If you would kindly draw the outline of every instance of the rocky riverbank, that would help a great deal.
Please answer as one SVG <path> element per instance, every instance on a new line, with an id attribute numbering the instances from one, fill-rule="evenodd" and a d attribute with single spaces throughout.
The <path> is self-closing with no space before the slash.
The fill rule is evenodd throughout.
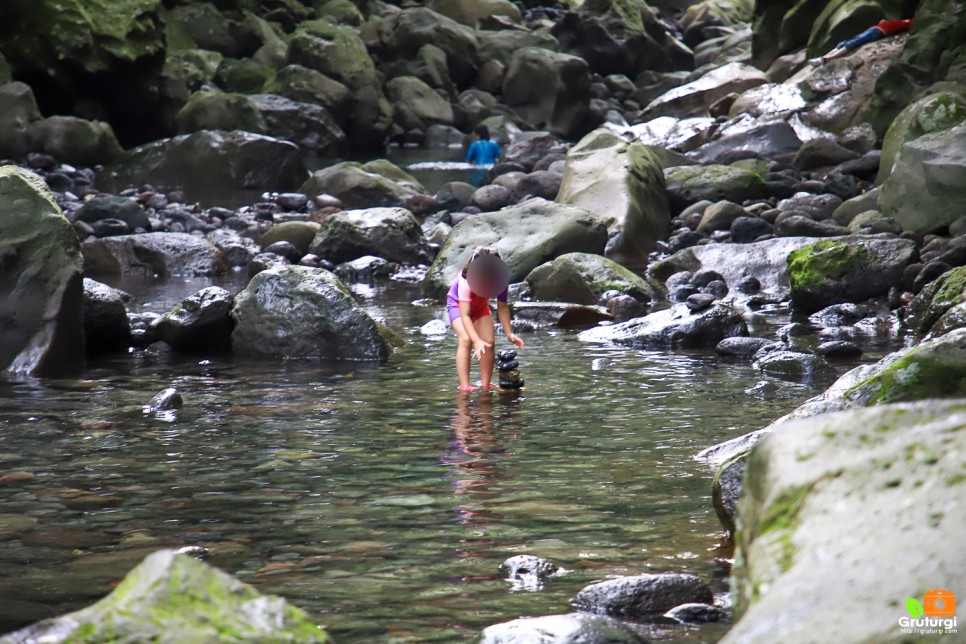
<path id="1" fill-rule="evenodd" d="M 940 50 L 937 43 L 963 43 L 966 13 L 959 2 L 685 2 L 589 1 L 572 5 L 442 0 L 415 6 L 343 1 L 220 3 L 123 0 L 114 15 L 87 13 L 77 23 L 72 0 L 43 0 L 44 13 L 16 0 L 7 8 L 25 24 L 22 38 L 0 31 L 0 176 L 0 278 L 8 287 L 1 318 L 9 320 L 0 343 L 0 364 L 7 373 L 41 376 L 78 373 L 89 354 L 137 351 L 382 361 L 400 344 L 398 336 L 358 306 L 345 283 L 389 279 L 417 282 L 428 301 L 438 301 L 474 245 L 496 245 L 510 266 L 516 323 L 522 329 L 584 327 L 579 340 L 649 349 L 700 348 L 756 365 L 765 388 L 841 375 L 828 392 L 766 428 L 698 455 L 718 468 L 712 495 L 724 527 L 736 536 L 734 642 L 797 620 L 813 634 L 839 623 L 840 596 L 793 620 L 795 597 L 829 582 L 847 556 L 841 526 L 821 511 L 848 480 L 864 540 L 891 544 L 880 559 L 917 548 L 946 577 L 896 576 L 909 590 L 856 574 L 849 585 L 884 623 L 855 626 L 855 640 L 898 641 L 889 605 L 928 586 L 947 587 L 966 572 L 942 544 L 954 541 L 962 481 L 947 465 L 965 441 L 955 402 L 921 403 L 962 397 L 964 269 L 966 260 L 966 87 L 960 46 Z M 388 160 L 334 162 L 310 174 L 306 156 L 381 156 L 387 144 L 428 147 L 462 146 L 478 124 L 488 125 L 505 153 L 478 185 L 454 181 L 433 192 Z M 649 608 L 628 612 L 576 599 L 577 616 L 557 617 L 552 632 L 624 631 L 617 619 L 648 621 L 681 604 L 705 604 L 680 614 L 721 617 L 708 592 L 663 602 L 662 582 L 630 578 L 606 593 L 616 606 L 646 595 Z M 220 276 L 233 270 L 252 278 L 241 293 L 206 287 L 170 311 L 128 313 L 124 293 L 103 284 L 122 276 Z M 914 13 L 917 22 L 909 35 L 886 39 L 817 68 L 805 61 L 879 19 Z M 945 511 L 926 515 L 930 539 L 908 525 L 885 537 L 883 517 L 863 508 L 893 507 L 923 487 Z M 247 207 L 212 205 L 195 198 L 212 186 L 263 194 Z M 905 349 L 842 375 L 841 360 L 855 359 L 871 346 Z M 825 463 L 846 448 L 856 456 L 833 471 L 783 468 L 792 459 Z M 935 425 L 941 437 L 922 441 L 923 458 L 904 458 L 907 442 Z M 488 642 L 510 641 L 536 622 L 487 633 Z M 786 313 L 796 320 L 772 335 L 760 321 Z M 818 551 L 838 553 L 826 572 L 814 563 Z M 899 472 L 885 481 L 865 474 L 876 467 Z M 805 641 L 790 629 L 782 641 Z M 856 422 L 878 430 L 848 431 Z"/>

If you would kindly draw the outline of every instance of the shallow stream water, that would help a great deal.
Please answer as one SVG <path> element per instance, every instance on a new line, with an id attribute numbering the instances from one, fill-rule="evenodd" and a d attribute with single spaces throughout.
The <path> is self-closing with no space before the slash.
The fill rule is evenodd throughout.
<path id="1" fill-rule="evenodd" d="M 455 392 L 454 338 L 426 339 L 417 329 L 443 311 L 411 304 L 419 295 L 411 286 L 391 284 L 356 289 L 369 311 L 403 333 L 410 343 L 383 366 L 309 361 L 249 362 L 229 358 L 192 359 L 136 354 L 92 362 L 81 379 L 46 381 L 0 379 L 0 632 L 92 603 L 153 548 L 197 544 L 211 549 L 210 562 L 266 592 L 282 595 L 317 617 L 340 642 L 457 641 L 474 637 L 487 625 L 522 616 L 565 612 L 578 589 L 608 575 L 690 571 L 709 581 L 717 594 L 724 595 L 731 554 L 710 501 L 711 470 L 692 458 L 700 449 L 765 425 L 828 384 L 784 385 L 764 398 L 743 393 L 761 378 L 749 364 L 724 362 L 709 352 L 643 352 L 582 343 L 568 330 L 526 334 L 520 367 L 528 386 L 521 394 Z M 501 561 L 520 552 L 547 557 L 570 571 L 538 592 L 516 591 L 496 573 Z M 164 284 L 120 284 L 138 296 L 130 308 L 162 311 L 209 282 L 174 279 Z M 641 627 L 648 637 L 669 641 L 717 641 L 727 625 Z M 180 389 L 186 405 L 172 415 L 144 415 L 142 405 L 168 385 Z"/>

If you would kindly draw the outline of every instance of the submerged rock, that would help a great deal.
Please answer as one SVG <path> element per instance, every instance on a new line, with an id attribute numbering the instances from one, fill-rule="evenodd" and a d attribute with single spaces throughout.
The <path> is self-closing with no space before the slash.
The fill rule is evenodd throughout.
<path id="1" fill-rule="evenodd" d="M 727 621 L 729 617 L 728 612 L 723 609 L 713 605 L 702 603 L 688 603 L 674 608 L 667 612 L 664 616 L 684 624 L 698 624 Z"/>
<path id="2" fill-rule="evenodd" d="M 897 641 L 897 619 L 904 614 L 902 599 L 966 576 L 966 563 L 961 555 L 962 503 L 966 489 L 961 456 L 966 447 L 966 404 L 961 400 L 895 405 L 815 417 L 781 425 L 756 447 L 749 460 L 739 512 L 736 559 L 731 578 L 738 621 L 722 641 L 727 644 L 820 641 Z M 881 562 L 904 561 L 901 575 Z"/>
<path id="3" fill-rule="evenodd" d="M 747 335 L 747 327 L 741 315 L 733 309 L 717 303 L 699 312 L 692 313 L 686 306 L 681 305 L 611 326 L 599 327 L 582 332 L 578 337 L 581 341 L 598 342 L 609 342 L 635 348 L 680 348 L 713 347 L 726 337 Z"/>
<path id="4" fill-rule="evenodd" d="M 573 603 L 577 610 L 631 619 L 652 618 L 682 604 L 698 602 L 703 603 L 710 603 L 714 600 L 710 588 L 696 576 L 688 574 L 646 574 L 642 575 L 616 578 L 589 585 L 578 592 Z"/>
<path id="5" fill-rule="evenodd" d="M 231 336 L 233 351 L 241 355 L 286 358 L 316 358 L 341 360 L 383 360 L 391 353 L 392 334 L 358 306 L 345 286 L 337 277 L 328 271 L 298 266 L 287 266 L 263 271 L 253 278 L 245 290 L 237 295 L 231 314 L 236 326 Z"/>
<path id="6" fill-rule="evenodd" d="M 620 621 L 607 616 L 584 613 L 573 613 L 569 614 L 522 618 L 488 627 L 482 633 L 481 644 L 646 644 L 645 640 Z"/>
<path id="7" fill-rule="evenodd" d="M 23 644 L 41 641 L 54 644 L 63 642 L 88 643 L 111 641 L 153 641 L 161 643 L 232 641 L 261 641 L 330 642 L 326 632 L 301 610 L 279 597 L 263 595 L 250 586 L 213 567 L 173 550 L 161 550 L 150 555 L 128 575 L 112 593 L 92 606 L 69 614 L 43 621 L 5 636 L 2 641 L 9 644 Z"/>
<path id="8" fill-rule="evenodd" d="M 560 573 L 560 567 L 546 559 L 532 555 L 517 555 L 502 562 L 499 568 L 500 576 L 514 583 L 514 589 L 531 590 L 540 590 L 550 578 Z"/>
<path id="9" fill-rule="evenodd" d="M 169 387 L 156 394 L 148 403 L 144 405 L 144 413 L 150 413 L 180 409 L 183 405 L 183 398 L 177 388 Z"/>
<path id="10" fill-rule="evenodd" d="M 84 364 L 83 290 L 82 273 L 83 261 L 77 235 L 54 201 L 51 193 L 37 175 L 12 166 L 0 167 L 0 290 L 4 295 L 0 302 L 0 318 L 3 328 L 0 334 L 0 371 L 41 376 L 61 374 L 79 370 Z"/>
<path id="11" fill-rule="evenodd" d="M 535 330 L 549 327 L 568 328 L 584 328 L 596 326 L 602 322 L 613 321 L 613 315 L 601 306 L 584 305 L 565 302 L 513 302 L 510 307 L 513 314 L 513 328 L 521 330 Z"/>

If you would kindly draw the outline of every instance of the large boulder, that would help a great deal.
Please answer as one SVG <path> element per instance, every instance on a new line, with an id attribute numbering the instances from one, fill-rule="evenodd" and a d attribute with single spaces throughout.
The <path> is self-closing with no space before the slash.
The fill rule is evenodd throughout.
<path id="1" fill-rule="evenodd" d="M 197 642 L 232 641 L 284 641 L 314 643 L 330 642 L 326 632 L 301 610 L 279 597 L 263 595 L 254 588 L 213 567 L 173 550 L 161 550 L 147 556 L 109 595 L 90 607 L 58 617 L 45 620 L 2 638 L 10 644 L 42 641 L 54 644 L 117 641 Z"/>
<path id="2" fill-rule="evenodd" d="M 85 202 L 83 206 L 74 213 L 74 220 L 91 224 L 106 219 L 116 219 L 125 222 L 131 230 L 139 228 L 149 232 L 151 226 L 150 221 L 143 207 L 136 201 L 130 198 L 110 195 L 100 195 Z"/>
<path id="3" fill-rule="evenodd" d="M 671 90 L 656 98 L 645 108 L 640 118 L 646 120 L 669 115 L 678 117 L 706 115 L 711 104 L 732 93 L 739 93 L 768 82 L 767 77 L 758 69 L 742 63 L 729 63 L 707 73 L 694 81 Z"/>
<path id="4" fill-rule="evenodd" d="M 748 335 L 747 326 L 742 317 L 735 309 L 721 304 L 715 304 L 694 313 L 682 304 L 619 324 L 599 327 L 582 332 L 579 336 L 580 341 L 611 343 L 640 349 L 661 348 L 693 348 L 714 347 L 725 338 Z"/>
<path id="5" fill-rule="evenodd" d="M 361 39 L 352 28 L 342 25 L 335 25 L 325 20 L 303 22 L 291 38 L 288 62 L 313 69 L 345 85 L 352 93 L 352 108 L 344 128 L 354 149 L 381 148 L 391 125 L 391 114 L 390 107 L 384 96 L 374 63 Z"/>
<path id="6" fill-rule="evenodd" d="M 263 234 L 260 240 L 260 247 L 265 248 L 277 242 L 283 241 L 292 244 L 303 255 L 307 254 L 314 238 L 320 227 L 320 223 L 305 221 L 288 221 L 275 225 Z"/>
<path id="7" fill-rule="evenodd" d="M 518 24 L 522 22 L 522 16 L 518 7 L 508 0 L 431 0 L 425 4 L 430 9 L 467 26 L 475 28 L 479 26 L 480 22 L 497 16 L 510 22 Z"/>
<path id="8" fill-rule="evenodd" d="M 889 177 L 881 187 L 879 198 L 879 206 L 884 215 L 894 218 L 907 230 L 921 234 L 940 232 L 966 211 L 966 122 L 951 129 L 932 133 L 903 144 Z"/>
<path id="9" fill-rule="evenodd" d="M 618 620 L 605 616 L 579 612 L 561 615 L 521 618 L 488 627 L 482 633 L 481 644 L 560 644 L 564 643 L 581 644 L 646 644 L 644 640 L 627 626 Z"/>
<path id="10" fill-rule="evenodd" d="M 468 85 L 475 77 L 478 67 L 478 51 L 479 45 L 474 30 L 428 8 L 407 8 L 392 14 L 381 21 L 379 28 L 379 38 L 390 54 L 399 59 L 411 60 L 416 58 L 420 49 L 427 44 L 435 46 L 444 52 L 450 76 L 453 82 L 462 87 Z"/>
<path id="11" fill-rule="evenodd" d="M 559 51 L 559 44 L 555 38 L 545 32 L 535 31 L 524 31 L 508 29 L 497 31 L 484 31 L 478 32 L 479 50 L 480 59 L 484 61 L 497 61 L 505 67 L 509 67 L 514 53 L 518 50 L 525 48 L 540 48 L 555 51 Z"/>
<path id="12" fill-rule="evenodd" d="M 229 351 L 231 347 L 231 333 L 233 325 L 230 315 L 234 297 L 225 289 L 212 285 L 187 297 L 171 310 L 163 315 L 154 325 L 159 338 L 168 344 L 176 351 L 184 353 L 200 353 L 209 354 Z"/>
<path id="13" fill-rule="evenodd" d="M 709 587 L 696 576 L 688 574 L 646 574 L 637 576 L 621 577 L 592 584 L 579 591 L 574 600 L 574 605 L 578 610 L 630 619 L 641 619 L 652 618 L 680 605 L 688 603 L 709 603 L 713 601 L 713 596 Z"/>
<path id="14" fill-rule="evenodd" d="M 599 255 L 583 253 L 568 253 L 535 268 L 525 278 L 535 299 L 546 301 L 572 302 L 582 304 L 598 304 L 604 294 L 609 291 L 617 291 L 635 298 L 645 304 L 649 303 L 657 299 L 657 294 L 647 281 L 615 262 Z"/>
<path id="15" fill-rule="evenodd" d="M 49 154 L 61 162 L 86 166 L 109 163 L 118 159 L 123 152 L 110 125 L 101 121 L 91 121 L 71 116 L 54 116 L 31 123 L 28 129 L 27 134 L 31 151 Z"/>
<path id="16" fill-rule="evenodd" d="M 672 212 L 679 212 L 692 203 L 705 200 L 715 202 L 725 200 L 740 204 L 746 200 L 763 198 L 767 196 L 767 187 L 763 178 L 755 172 L 738 167 L 721 165 L 671 167 L 665 171 L 666 185 Z"/>
<path id="17" fill-rule="evenodd" d="M 306 194 L 311 198 L 325 194 L 336 197 L 348 208 L 395 207 L 402 207 L 413 197 L 422 193 L 421 186 L 408 181 L 398 181 L 386 176 L 386 172 L 374 172 L 377 168 L 367 167 L 355 162 L 342 162 L 316 172 L 299 188 L 299 192 Z"/>
<path id="18" fill-rule="evenodd" d="M 3 330 L 0 334 L 0 371 L 41 376 L 62 374 L 80 369 L 84 362 L 83 293 L 83 261 L 76 233 L 53 200 L 53 196 L 40 178 L 31 173 L 12 166 L 0 167 L 0 293 L 0 317 L 3 321 Z"/>
<path id="19" fill-rule="evenodd" d="M 204 238 L 185 233 L 162 233 L 158 232 L 116 236 L 85 241 L 82 245 L 85 274 L 96 276 L 118 276 L 166 277 L 178 275 L 185 276 L 217 276 L 226 274 L 230 269 L 230 264 L 222 253 L 211 243 Z"/>
<path id="20" fill-rule="evenodd" d="M 560 41 L 562 50 L 586 60 L 596 74 L 624 74 L 632 78 L 644 70 L 668 71 L 693 68 L 694 56 L 690 50 L 674 38 L 666 23 L 662 22 L 648 4 L 640 0 L 591 0 L 580 3 L 570 3 L 579 6 L 579 10 L 567 12 L 553 27 L 552 33 Z"/>
<path id="21" fill-rule="evenodd" d="M 384 360 L 392 352 L 390 332 L 375 321 L 357 304 L 344 284 L 333 274 L 325 270 L 298 266 L 286 266 L 259 272 L 236 298 L 231 314 L 236 326 L 232 334 L 232 350 L 240 355 L 282 358 L 315 358 L 337 360 Z"/>
<path id="22" fill-rule="evenodd" d="M 83 318 L 85 345 L 88 353 L 126 352 L 131 345 L 131 328 L 124 302 L 131 297 L 124 292 L 88 278 L 83 278 Z"/>
<path id="23" fill-rule="evenodd" d="M 787 266 L 789 253 L 821 241 L 815 238 L 803 237 L 784 237 L 746 244 L 709 244 L 686 248 L 654 264 L 649 271 L 658 279 L 665 280 L 675 273 L 686 271 L 697 273 L 701 271 L 712 270 L 721 275 L 732 290 L 731 294 L 735 295 L 735 288 L 744 278 L 752 277 L 758 280 L 761 292 L 785 298 L 788 294 L 788 275 Z"/>
<path id="24" fill-rule="evenodd" d="M 200 130 L 241 130 L 258 133 L 293 142 L 301 147 L 330 154 L 337 154 L 344 150 L 345 135 L 326 109 L 318 105 L 297 102 L 282 96 L 267 94 L 244 95 L 212 91 L 200 91 L 193 95 L 176 117 L 179 131 L 183 133 L 196 132 Z"/>
<path id="25" fill-rule="evenodd" d="M 161 0 L 120 0 L 93 5 L 87 0 L 6 0 L 3 4 L 4 17 L 0 29 L 0 49 L 8 60 L 16 78 L 26 79 L 43 98 L 44 109 L 50 113 L 69 114 L 81 102 L 94 106 L 115 129 L 141 142 L 152 135 L 160 106 L 157 100 L 158 80 L 165 56 L 166 39 Z"/>
<path id="26" fill-rule="evenodd" d="M 876 183 L 881 184 L 891 175 L 893 167 L 903 145 L 924 135 L 951 129 L 966 120 L 966 89 L 962 93 L 949 91 L 930 94 L 912 103 L 901 112 L 889 127 L 883 140 L 881 161 Z"/>
<path id="27" fill-rule="evenodd" d="M 966 577 L 966 562 L 961 555 L 962 503 L 966 489 L 961 456 L 966 448 L 966 404 L 961 400 L 893 405 L 816 417 L 782 424 L 755 448 L 748 462 L 742 497 L 738 505 L 737 551 L 731 579 L 738 621 L 722 641 L 727 644 L 830 641 L 900 642 L 899 628 L 907 616 L 903 598 L 922 600 L 922 593 L 931 588 L 950 588 L 950 581 Z M 901 568 L 881 565 L 886 561 L 903 561 Z"/>
<path id="28" fill-rule="evenodd" d="M 583 209 L 535 198 L 501 211 L 470 216 L 459 222 L 453 229 L 421 284 L 422 291 L 428 296 L 442 297 L 462 268 L 474 248 L 479 245 L 496 247 L 510 268 L 510 283 L 521 281 L 536 267 L 561 255 L 574 252 L 602 254 L 607 240 L 607 227 L 599 217 Z"/>
<path id="29" fill-rule="evenodd" d="M 831 305 L 846 302 L 858 302 L 884 295 L 900 281 L 904 269 L 916 257 L 916 246 L 913 241 L 899 238 L 862 236 L 820 241 L 791 252 L 787 258 L 789 283 L 792 300 L 795 306 L 809 312 L 817 311 Z"/>
<path id="30" fill-rule="evenodd" d="M 454 121 L 453 111 L 450 103 L 424 82 L 412 76 L 402 76 L 390 80 L 386 85 L 386 93 L 393 106 L 393 116 L 395 123 L 405 130 L 425 130 L 432 125 L 452 125 Z"/>
<path id="31" fill-rule="evenodd" d="M 148 144 L 129 151 L 124 158 L 101 175 L 106 182 L 121 187 L 146 183 L 155 185 L 183 188 L 187 193 L 210 194 L 222 190 L 228 193 L 246 189 L 255 190 L 290 191 L 299 187 L 308 176 L 297 146 L 291 143 L 248 132 L 201 131 Z"/>
<path id="32" fill-rule="evenodd" d="M 300 103 L 310 103 L 323 107 L 330 112 L 339 124 L 343 125 L 350 113 L 352 95 L 350 89 L 344 84 L 316 70 L 292 63 L 278 71 L 273 79 L 265 85 L 264 91 L 268 93 L 283 96 Z"/>
<path id="33" fill-rule="evenodd" d="M 0 156 L 18 159 L 24 157 L 30 150 L 30 144 L 28 138 L 28 126 L 42 118 L 33 92 L 29 86 L 21 82 L 10 82 L 0 86 Z"/>
<path id="34" fill-rule="evenodd" d="M 591 78 L 588 66 L 582 58 L 538 48 L 528 47 L 514 53 L 504 79 L 502 89 L 504 101 L 526 121 L 538 129 L 544 129 L 565 138 L 572 138 L 584 134 L 589 129 L 588 122 Z"/>
<path id="35" fill-rule="evenodd" d="M 419 223 L 410 211 L 403 208 L 373 208 L 338 212 L 327 217 L 322 224 L 310 247 L 310 252 L 337 265 L 366 256 L 374 256 L 401 263 L 427 263 L 430 259 L 428 246 Z"/>
<path id="36" fill-rule="evenodd" d="M 562 182 L 556 200 L 561 203 L 582 207 L 600 216 L 608 223 L 610 235 L 620 235 L 619 240 L 608 247 L 608 256 L 624 264 L 642 266 L 647 264 L 647 256 L 658 240 L 666 237 L 670 229 L 670 217 L 663 168 L 648 147 L 640 143 L 631 143 L 606 129 L 599 129 L 589 134 L 568 152 Z"/>

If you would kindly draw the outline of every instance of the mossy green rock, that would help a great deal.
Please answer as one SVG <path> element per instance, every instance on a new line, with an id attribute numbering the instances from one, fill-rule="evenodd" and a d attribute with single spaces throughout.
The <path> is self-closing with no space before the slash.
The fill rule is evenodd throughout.
<path id="1" fill-rule="evenodd" d="M 294 101 L 319 105 L 329 110 L 339 124 L 343 125 L 349 115 L 352 96 L 350 90 L 343 84 L 315 70 L 299 65 L 289 65 L 278 71 L 274 79 L 265 85 L 264 92 L 284 96 Z"/>
<path id="2" fill-rule="evenodd" d="M 419 223 L 411 212 L 403 208 L 371 208 L 371 209 L 343 211 L 329 215 L 323 222 L 310 247 L 310 252 L 337 264 L 351 261 L 364 256 L 377 256 L 391 261 L 416 264 L 428 262 L 431 257 Z"/>
<path id="3" fill-rule="evenodd" d="M 473 215 L 459 222 L 453 229 L 421 284 L 421 290 L 426 296 L 442 298 L 477 245 L 492 246 L 500 251 L 510 270 L 510 283 L 521 281 L 536 267 L 564 254 L 575 252 L 602 254 L 607 240 L 607 225 L 596 215 L 583 209 L 535 198 L 496 212 Z"/>
<path id="4" fill-rule="evenodd" d="M 534 298 L 538 300 L 568 302 L 583 304 L 598 304 L 602 295 L 606 292 L 615 290 L 633 297 L 646 304 L 651 302 L 657 298 L 653 288 L 641 277 L 606 257 L 585 253 L 568 253 L 536 268 L 527 275 L 525 280 L 529 285 Z"/>
<path id="5" fill-rule="evenodd" d="M 966 326 L 966 322 L 963 318 L 963 310 L 966 303 L 966 267 L 960 267 L 947 272 L 925 287 L 909 304 L 903 322 L 905 327 L 919 338 L 932 335 L 937 336 L 960 327 Z"/>
<path id="6" fill-rule="evenodd" d="M 311 244 L 320 227 L 320 223 L 312 222 L 291 221 L 276 224 L 262 235 L 259 245 L 263 248 L 280 241 L 286 241 L 295 246 L 303 255 L 308 253 Z"/>
<path id="7" fill-rule="evenodd" d="M 891 20 L 903 18 L 911 3 L 906 0 L 833 0 L 825 4 L 824 8 L 816 7 L 814 2 L 809 3 L 810 8 L 817 8 L 820 12 L 814 20 L 809 37 L 808 46 L 808 55 L 813 57 L 822 55 L 833 48 L 836 44 L 853 36 L 875 25 L 881 20 Z"/>
<path id="8" fill-rule="evenodd" d="M 912 261 L 915 254 L 915 244 L 908 239 L 866 238 L 851 238 L 839 241 L 825 240 L 791 252 L 787 259 L 788 277 L 792 300 L 796 307 L 813 312 L 830 305 L 845 302 L 859 302 L 885 294 L 900 280 L 903 269 Z"/>
<path id="9" fill-rule="evenodd" d="M 59 617 L 43 621 L 0 639 L 7 644 L 36 641 L 81 643 L 150 641 L 162 644 L 201 644 L 209 642 L 280 642 L 321 643 L 331 641 L 325 631 L 304 612 L 279 597 L 263 595 L 252 587 L 215 568 L 172 550 L 162 550 L 149 555 L 132 571 L 110 595 L 90 607 Z"/>
<path id="10" fill-rule="evenodd" d="M 179 132 L 184 133 L 196 132 L 202 130 L 217 130 L 228 131 L 237 130 L 262 133 L 267 129 L 267 125 L 256 107 L 246 95 L 212 90 L 203 90 L 195 93 L 178 113 L 176 119 Z"/>
<path id="11" fill-rule="evenodd" d="M 478 27 L 481 21 L 497 16 L 514 23 L 522 24 L 522 15 L 519 8 L 513 3 L 508 0 L 430 0 L 426 3 L 427 7 L 460 23 L 474 28 Z"/>
<path id="12" fill-rule="evenodd" d="M 722 165 L 698 165 L 671 168 L 665 171 L 666 184 L 671 206 L 672 212 L 679 212 L 692 203 L 705 200 L 716 202 L 725 200 L 740 204 L 745 200 L 763 198 L 767 195 L 765 180 L 756 173 L 737 167 Z"/>
<path id="13" fill-rule="evenodd" d="M 588 65 L 582 58 L 533 47 L 528 47 L 515 52 L 503 80 L 502 91 L 505 102 L 522 118 L 539 129 L 545 129 L 563 138 L 571 138 L 583 135 L 590 129 L 587 123 L 589 109 L 591 77 Z"/>
<path id="14" fill-rule="evenodd" d="M 474 30 L 428 8 L 408 8 L 388 16 L 379 24 L 379 35 L 382 42 L 393 56 L 405 60 L 415 60 L 419 50 L 423 45 L 431 44 L 445 52 L 448 69 L 453 82 L 461 86 L 467 84 L 474 78 L 478 68 L 478 52 L 479 44 Z"/>
<path id="15" fill-rule="evenodd" d="M 963 475 L 962 455 L 966 448 L 966 401 L 960 399 L 885 406 L 794 421 L 779 426 L 754 449 L 748 462 L 738 513 L 737 550 L 731 579 L 737 622 L 721 642 L 725 644 L 832 641 L 900 643 L 914 640 L 899 633 L 898 619 L 906 614 L 901 600 L 966 577 L 961 545 L 966 479 Z M 898 568 L 883 563 L 902 561 Z"/>
<path id="16" fill-rule="evenodd" d="M 41 376 L 61 374 L 81 369 L 84 362 L 82 255 L 76 233 L 53 199 L 53 195 L 38 176 L 13 166 L 0 167 L 0 290 L 4 295 L 0 300 L 0 317 L 3 321 L 3 330 L 0 334 L 0 371 Z"/>
<path id="17" fill-rule="evenodd" d="M 287 266 L 259 272 L 236 298 L 231 314 L 236 326 L 232 334 L 232 348 L 235 354 L 271 358 L 307 358 L 374 361 L 386 359 L 392 353 L 393 337 L 358 305 L 345 285 L 333 274 L 325 270 L 298 266 Z"/>
<path id="18" fill-rule="evenodd" d="M 88 74 L 111 72 L 123 65 L 159 57 L 165 50 L 164 28 L 159 13 L 161 0 L 5 0 L 4 5 L 7 15 L 16 17 L 16 31 L 10 35 L 4 46 L 4 53 L 15 71 L 42 70 L 49 73 L 63 71 L 64 63 L 82 68 Z"/>
<path id="19" fill-rule="evenodd" d="M 412 76 L 402 76 L 390 80 L 386 85 L 386 94 L 392 105 L 394 122 L 404 130 L 424 130 L 434 124 L 453 125 L 454 115 L 450 103 L 424 82 Z"/>
<path id="20" fill-rule="evenodd" d="M 353 90 L 378 83 L 375 66 L 362 41 L 355 31 L 350 27 L 333 24 L 325 20 L 303 22 L 291 38 L 289 49 L 288 62 L 313 69 L 342 83 Z"/>
<path id="21" fill-rule="evenodd" d="M 928 134 L 903 144 L 890 176 L 881 187 L 879 201 L 880 208 L 884 215 L 894 218 L 907 230 L 921 234 L 941 232 L 966 211 L 966 121 L 953 128 Z"/>
<path id="22" fill-rule="evenodd" d="M 903 144 L 926 134 L 950 129 L 966 120 L 966 86 L 963 93 L 943 92 L 928 95 L 912 103 L 901 112 L 889 128 L 883 142 L 881 163 L 876 182 L 881 185 L 890 175 L 894 164 Z"/>
<path id="23" fill-rule="evenodd" d="M 12 81 L 12 75 L 9 64 L 4 56 L 0 53 L 0 85 L 6 84 Z"/>
<path id="24" fill-rule="evenodd" d="M 29 86 L 21 82 L 13 82 L 0 86 L 0 134 L 0 157 L 23 158 L 30 150 L 28 135 L 28 129 L 30 125 L 42 118 L 33 93 Z"/>
<path id="25" fill-rule="evenodd" d="M 610 236 L 621 234 L 620 241 L 608 248 L 608 256 L 624 264 L 642 266 L 647 264 L 647 255 L 654 247 L 657 241 L 666 237 L 670 229 L 670 214 L 663 170 L 659 161 L 644 144 L 629 142 L 608 130 L 600 129 L 587 135 L 568 152 L 563 179 L 556 200 L 561 203 L 578 206 L 595 213 L 608 222 Z"/>
<path id="26" fill-rule="evenodd" d="M 225 59 L 221 64 L 217 72 L 217 78 L 222 86 L 229 92 L 249 94 L 261 92 L 263 87 L 275 77 L 275 70 L 266 65 L 251 59 L 236 60 L 232 59 Z"/>
<path id="27" fill-rule="evenodd" d="M 54 116 L 31 123 L 27 133 L 31 151 L 48 153 L 60 162 L 88 166 L 116 161 L 123 153 L 112 128 L 108 123 L 101 121 L 92 121 L 70 116 Z"/>
<path id="28" fill-rule="evenodd" d="M 364 166 L 354 162 L 342 162 L 316 172 L 299 188 L 299 192 L 306 194 L 311 198 L 324 194 L 338 197 L 346 208 L 389 207 L 403 206 L 407 199 L 421 192 L 418 182 L 414 185 L 407 182 L 397 182 L 381 173 L 367 170 Z"/>

